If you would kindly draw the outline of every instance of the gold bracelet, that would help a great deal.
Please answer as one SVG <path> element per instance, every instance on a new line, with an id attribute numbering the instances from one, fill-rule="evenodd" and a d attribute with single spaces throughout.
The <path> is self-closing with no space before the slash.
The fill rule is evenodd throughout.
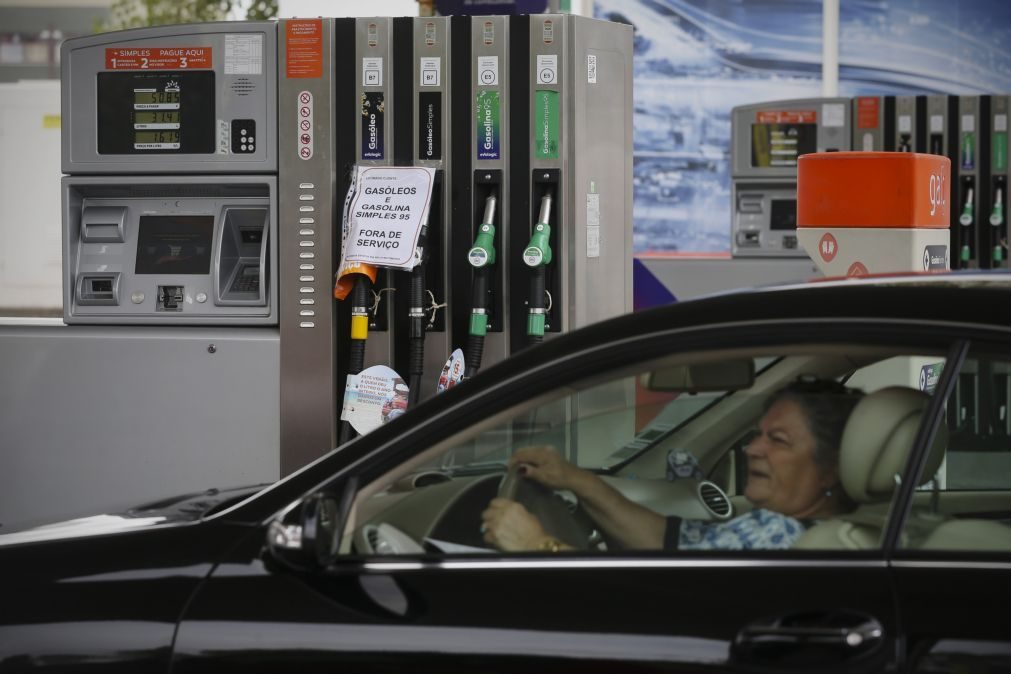
<path id="1" fill-rule="evenodd" d="M 549 551 L 553 553 L 558 553 L 561 549 L 562 543 L 556 539 L 549 537 L 542 541 L 538 548 L 540 550 L 545 551 Z"/>

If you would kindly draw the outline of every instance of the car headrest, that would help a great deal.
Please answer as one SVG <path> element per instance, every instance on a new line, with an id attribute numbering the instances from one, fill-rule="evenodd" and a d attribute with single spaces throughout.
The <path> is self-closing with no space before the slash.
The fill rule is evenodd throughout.
<path id="1" fill-rule="evenodd" d="M 853 410 L 845 425 L 840 448 L 840 479 L 847 494 L 859 504 L 888 500 L 895 487 L 895 476 L 902 473 L 930 398 L 929 394 L 907 387 L 893 386 L 876 391 L 863 397 Z M 921 484 L 932 478 L 940 465 L 947 442 L 947 425 L 940 424 L 920 480 Z"/>

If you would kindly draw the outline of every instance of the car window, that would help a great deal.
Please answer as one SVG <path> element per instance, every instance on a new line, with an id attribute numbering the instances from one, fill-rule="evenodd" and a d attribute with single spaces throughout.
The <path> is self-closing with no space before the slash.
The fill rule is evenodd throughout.
<path id="1" fill-rule="evenodd" d="M 364 490 L 357 500 L 343 551 L 363 555 L 529 553 L 577 550 L 603 554 L 643 548 L 674 552 L 697 550 L 877 547 L 890 510 L 895 475 L 901 473 L 919 423 L 919 413 L 930 394 L 917 388 L 921 363 L 944 363 L 939 356 L 895 356 L 895 348 L 821 346 L 781 353 L 682 354 L 673 360 L 559 389 L 492 419 L 476 420 L 472 429 L 416 456 Z M 864 390 L 849 384 L 854 379 L 874 388 L 865 392 L 891 391 L 917 408 L 912 428 L 895 452 L 885 488 L 867 489 L 868 475 L 853 478 L 861 491 L 852 496 L 845 487 L 838 452 L 849 415 L 865 399 Z M 850 428 L 850 444 L 858 465 L 873 464 L 877 446 Z M 853 524 L 848 518 L 853 514 L 864 523 L 857 545 L 843 544 L 829 528 Z M 751 365 L 752 379 L 720 382 L 717 366 L 731 373 L 744 359 Z M 894 422 L 889 398 L 872 417 L 883 426 Z"/>
<path id="2" fill-rule="evenodd" d="M 920 478 L 922 483 L 914 499 L 901 542 L 908 549 L 980 550 L 1011 551 L 1011 421 L 1008 417 L 1009 389 L 1011 385 L 1011 358 L 977 353 L 971 355 L 957 374 L 954 388 L 946 403 L 946 417 L 942 433 L 947 436 L 943 454 L 938 460 L 928 461 Z"/>

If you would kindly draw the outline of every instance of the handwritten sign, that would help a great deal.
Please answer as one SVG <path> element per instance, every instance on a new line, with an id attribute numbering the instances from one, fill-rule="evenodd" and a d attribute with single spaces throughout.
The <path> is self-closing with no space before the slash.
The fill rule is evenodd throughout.
<path id="1" fill-rule="evenodd" d="M 427 221 L 434 181 L 434 169 L 425 167 L 367 167 L 358 167 L 354 187 L 355 191 L 348 209 L 348 229 L 341 264 L 355 262 L 407 270 L 416 266 L 422 257 L 418 245 L 422 227 Z"/>

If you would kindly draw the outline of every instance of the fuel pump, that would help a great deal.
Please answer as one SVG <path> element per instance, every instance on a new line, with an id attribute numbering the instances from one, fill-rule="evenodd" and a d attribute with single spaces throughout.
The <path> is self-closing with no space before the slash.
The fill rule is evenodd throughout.
<path id="1" fill-rule="evenodd" d="M 989 186 L 985 184 L 985 174 L 989 170 L 988 157 L 989 149 L 983 141 L 982 134 L 988 135 L 987 121 L 989 114 L 990 96 L 961 96 L 958 100 L 958 155 L 953 164 L 957 165 L 957 181 L 953 182 L 953 201 L 958 213 L 958 225 L 952 232 L 952 268 L 977 268 L 986 264 L 985 260 L 981 260 L 980 250 L 985 251 L 983 258 L 991 256 L 987 238 L 978 226 L 978 215 L 988 204 L 983 194 L 984 190 L 989 192 Z"/>
<path id="2" fill-rule="evenodd" d="M 988 218 L 989 228 L 988 241 L 990 250 L 989 268 L 1003 268 L 1008 266 L 1007 255 L 1007 232 L 1006 212 L 1008 180 L 1008 135 L 1007 130 L 1009 102 L 1009 96 L 990 96 L 990 113 L 987 126 L 990 134 L 990 158 L 989 165 L 991 194 L 989 199 L 990 209 Z"/>

